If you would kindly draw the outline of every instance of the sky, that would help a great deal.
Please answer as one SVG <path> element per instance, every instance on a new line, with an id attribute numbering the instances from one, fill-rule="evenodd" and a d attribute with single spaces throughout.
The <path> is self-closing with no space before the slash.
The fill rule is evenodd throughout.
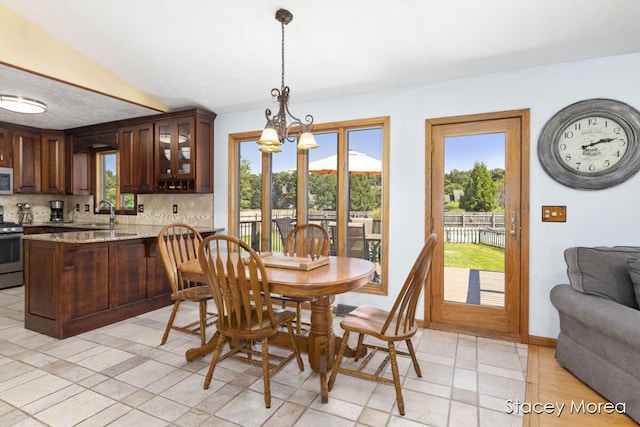
<path id="1" fill-rule="evenodd" d="M 445 137 L 445 172 L 447 173 L 454 169 L 465 171 L 471 170 L 474 166 L 475 162 L 483 162 L 489 170 L 496 168 L 505 168 L 505 133 L 495 133 L 489 134 L 449 137 Z"/>

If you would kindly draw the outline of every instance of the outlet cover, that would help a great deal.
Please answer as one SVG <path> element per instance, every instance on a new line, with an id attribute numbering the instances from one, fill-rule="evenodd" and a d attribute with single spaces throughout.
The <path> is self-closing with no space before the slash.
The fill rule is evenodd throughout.
<path id="1" fill-rule="evenodd" d="M 566 206 L 542 206 L 542 222 L 566 222 Z"/>
<path id="2" fill-rule="evenodd" d="M 90 206 L 89 204 L 85 204 L 84 206 L 84 210 L 85 212 L 89 212 L 90 210 Z"/>
<path id="3" fill-rule="evenodd" d="M 139 213 L 143 213 L 144 211 L 144 204 L 139 204 L 138 207 L 138 211 Z"/>
<path id="4" fill-rule="evenodd" d="M 179 205 L 175 204 L 173 206 L 173 213 L 176 214 L 178 213 L 178 206 Z"/>
<path id="5" fill-rule="evenodd" d="M 75 204 L 75 210 L 76 212 L 80 212 L 80 204 Z"/>

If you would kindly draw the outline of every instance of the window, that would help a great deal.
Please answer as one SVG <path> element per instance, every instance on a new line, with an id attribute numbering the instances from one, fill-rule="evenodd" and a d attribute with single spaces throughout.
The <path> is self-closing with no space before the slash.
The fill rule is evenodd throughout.
<path id="1" fill-rule="evenodd" d="M 386 295 L 386 238 L 388 234 L 387 212 L 389 132 L 389 117 L 315 125 L 312 129 L 321 148 L 297 152 L 294 143 L 285 142 L 281 153 L 271 154 L 259 152 L 256 143 L 260 132 L 230 135 L 230 195 L 229 230 L 251 245 L 254 249 L 264 251 L 281 251 L 284 231 L 280 231 L 288 218 L 295 223 L 317 223 L 326 228 L 332 240 L 331 254 L 367 258 L 376 264 L 376 273 L 371 283 L 361 290 Z"/>
<path id="2" fill-rule="evenodd" d="M 136 195 L 132 193 L 120 193 L 118 176 L 119 166 L 119 157 L 117 151 L 100 151 L 95 153 L 96 163 L 96 191 L 95 201 L 97 209 L 99 202 L 105 200 L 112 204 L 115 211 L 121 214 L 135 214 L 136 199 Z M 109 213 L 102 205 L 99 212 L 102 213 Z"/>

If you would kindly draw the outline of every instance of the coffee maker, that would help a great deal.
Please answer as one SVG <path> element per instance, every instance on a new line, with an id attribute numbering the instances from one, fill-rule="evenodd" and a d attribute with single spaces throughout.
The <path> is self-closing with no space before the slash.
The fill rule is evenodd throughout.
<path id="1" fill-rule="evenodd" d="M 59 200 L 50 200 L 50 208 L 51 212 L 50 217 L 50 221 L 57 222 L 62 222 L 64 219 L 64 202 Z"/>

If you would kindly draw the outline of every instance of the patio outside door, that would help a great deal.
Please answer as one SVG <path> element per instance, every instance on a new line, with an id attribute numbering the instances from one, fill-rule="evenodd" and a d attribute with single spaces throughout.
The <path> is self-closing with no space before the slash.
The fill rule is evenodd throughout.
<path id="1" fill-rule="evenodd" d="M 427 146 L 427 231 L 437 233 L 438 239 L 425 300 L 425 322 L 428 327 L 520 341 L 527 337 L 528 297 L 528 164 L 529 152 L 528 129 L 528 109 L 506 112 L 428 120 L 426 124 Z"/>

